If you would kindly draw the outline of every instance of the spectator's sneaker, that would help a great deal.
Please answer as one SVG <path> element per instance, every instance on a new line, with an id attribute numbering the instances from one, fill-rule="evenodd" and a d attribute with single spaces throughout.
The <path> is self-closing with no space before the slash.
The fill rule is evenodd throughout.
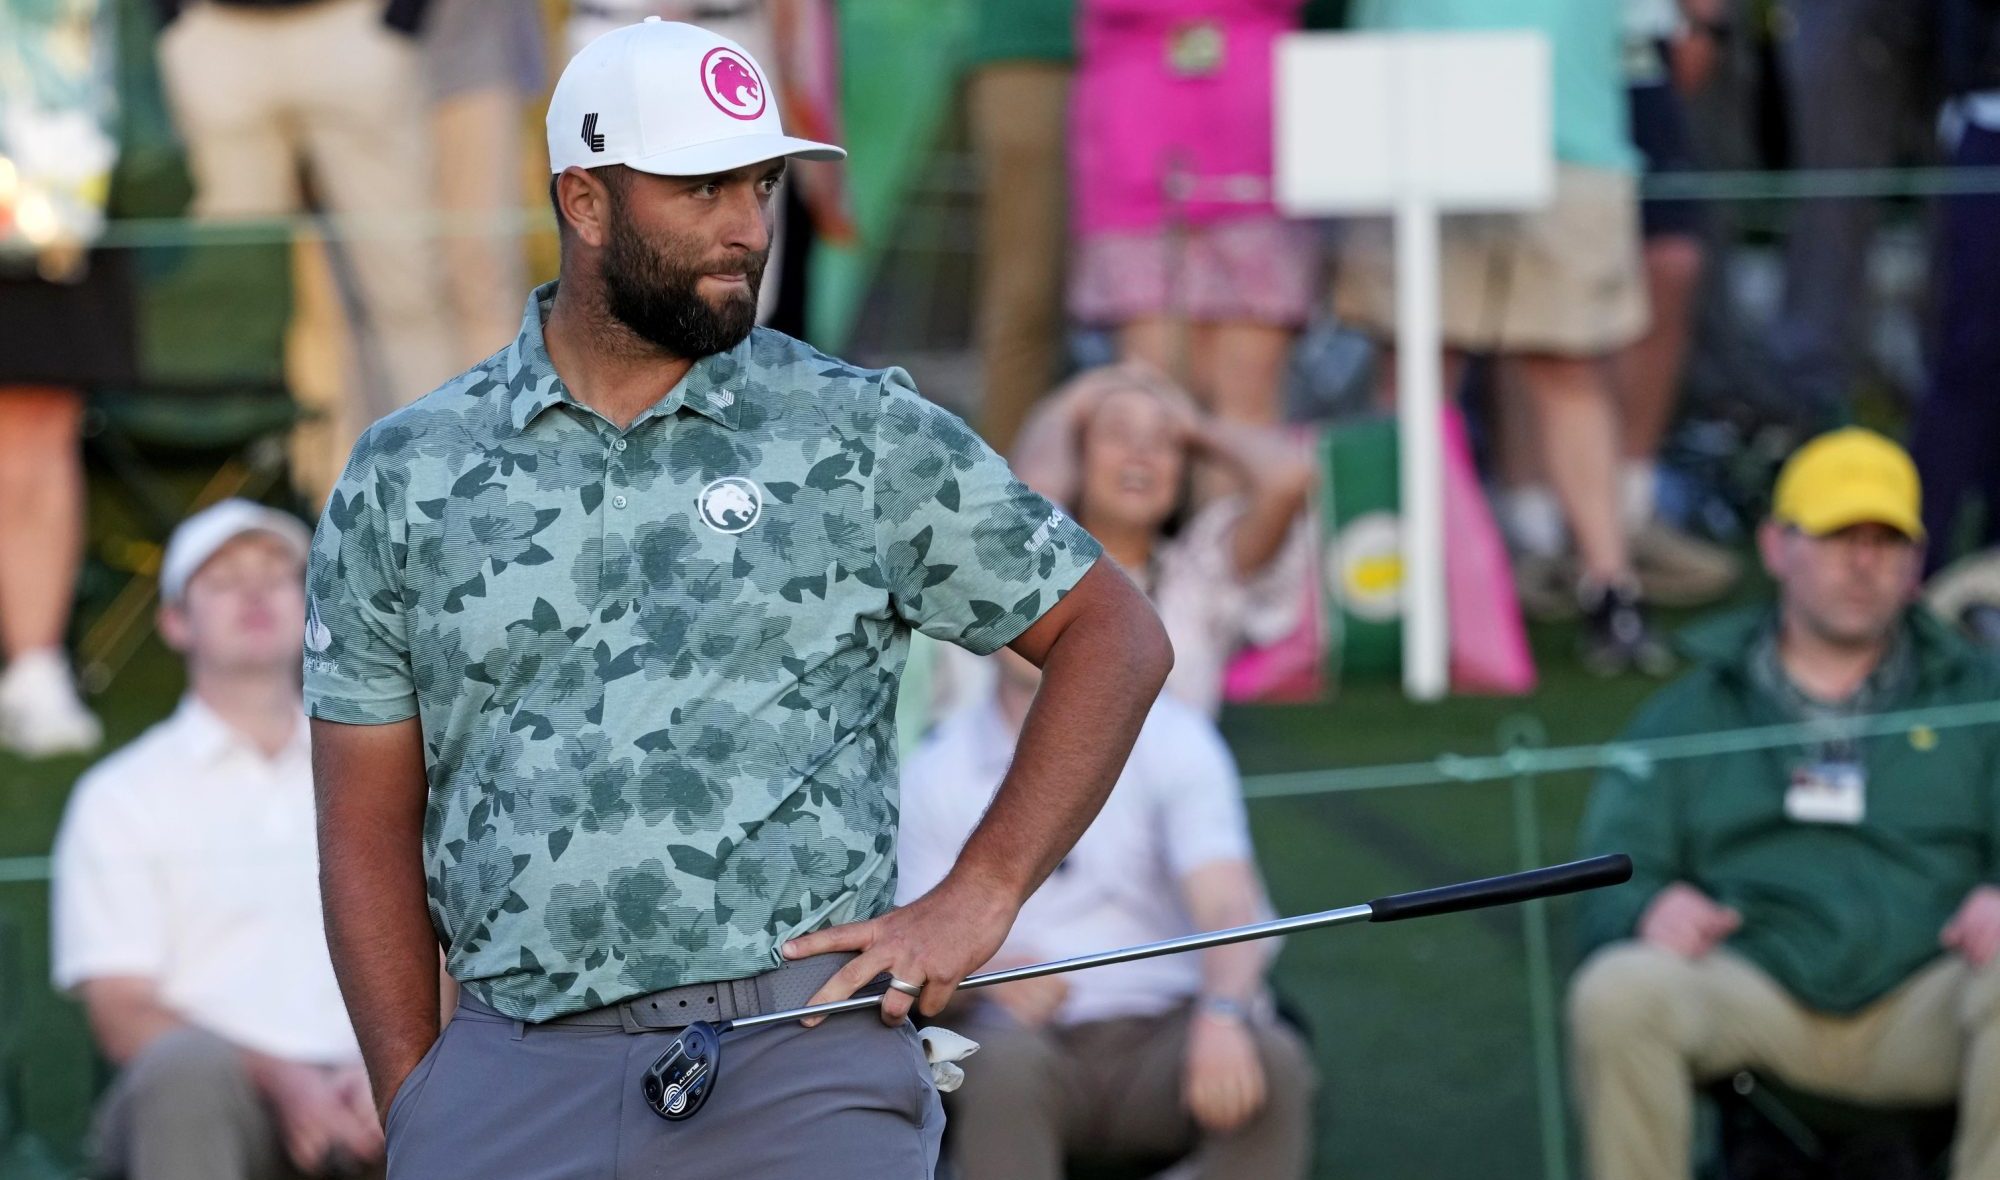
<path id="1" fill-rule="evenodd" d="M 1644 612 L 1638 592 L 1629 586 L 1593 586 L 1586 583 L 1577 590 L 1577 601 L 1584 617 L 1584 632 L 1581 642 L 1581 655 L 1586 668 L 1599 676 L 1616 676 L 1633 670 L 1654 677 L 1667 675 L 1673 668 L 1672 655 L 1653 633 Z"/>
<path id="2" fill-rule="evenodd" d="M 1743 565 L 1737 555 L 1723 547 L 1694 537 L 1655 519 L 1641 528 L 1631 537 L 1631 555 L 1644 598 L 1650 603 L 1666 607 L 1680 608 L 1704 606 L 1725 598 L 1740 580 Z"/>
<path id="3" fill-rule="evenodd" d="M 102 742 L 102 724 L 80 700 L 67 663 L 59 653 L 52 651 L 29 652 L 13 661 L 0 678 L 0 745 L 32 759 L 87 752 Z"/>

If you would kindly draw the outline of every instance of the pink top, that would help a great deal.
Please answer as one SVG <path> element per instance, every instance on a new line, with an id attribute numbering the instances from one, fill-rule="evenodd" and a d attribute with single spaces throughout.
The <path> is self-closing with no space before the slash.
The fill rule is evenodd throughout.
<path id="1" fill-rule="evenodd" d="M 1269 186 L 1273 156 L 1272 101 L 1274 42 L 1280 34 L 1297 27 L 1301 0 L 1080 0 L 1079 60 L 1072 97 L 1071 174 L 1075 231 L 1081 236 L 1111 231 L 1156 231 L 1168 224 L 1164 185 L 1174 162 L 1193 180 L 1194 192 L 1180 214 L 1188 225 L 1273 215 Z"/>

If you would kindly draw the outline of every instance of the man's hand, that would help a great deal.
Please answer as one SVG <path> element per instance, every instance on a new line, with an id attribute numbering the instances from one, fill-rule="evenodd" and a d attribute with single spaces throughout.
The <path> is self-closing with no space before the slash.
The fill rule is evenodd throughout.
<path id="1" fill-rule="evenodd" d="M 2000 951 L 2000 888 L 1983 884 L 1973 889 L 1940 934 L 1940 943 L 1944 948 L 1957 952 L 1974 967 L 1986 967 Z"/>
<path id="2" fill-rule="evenodd" d="M 1652 901 L 1640 919 L 1637 932 L 1641 940 L 1664 948 L 1689 959 L 1698 959 L 1706 955 L 1741 926 L 1741 916 L 1736 910 L 1720 905 L 1692 886 L 1678 882 L 1664 888 Z"/>
<path id="3" fill-rule="evenodd" d="M 1266 1081 L 1254 1037 L 1241 1019 L 1198 1011 L 1191 1017 L 1183 1087 L 1183 1102 L 1200 1126 L 1211 1133 L 1228 1133 L 1255 1115 L 1264 1103 Z"/>
<path id="4" fill-rule="evenodd" d="M 250 1073 L 273 1112 L 288 1155 L 297 1169 L 309 1175 L 319 1173 L 332 1157 L 364 1164 L 383 1158 L 383 1132 L 370 1098 L 366 1074 L 359 1065 L 332 1068 L 256 1054 L 252 1056 Z"/>
<path id="5" fill-rule="evenodd" d="M 823 985 L 808 1004 L 832 1002 L 848 998 L 882 973 L 923 987 L 920 999 L 892 989 L 881 997 L 882 1021 L 893 1026 L 903 1022 L 913 1006 L 930 1017 L 942 1011 L 960 981 L 991 958 L 1007 935 L 1019 905 L 1001 892 L 952 874 L 917 901 L 871 920 L 833 927 L 793 939 L 782 948 L 787 959 L 799 959 L 823 953 L 851 951 L 858 955 Z M 805 1020 L 809 1028 L 824 1017 Z"/>

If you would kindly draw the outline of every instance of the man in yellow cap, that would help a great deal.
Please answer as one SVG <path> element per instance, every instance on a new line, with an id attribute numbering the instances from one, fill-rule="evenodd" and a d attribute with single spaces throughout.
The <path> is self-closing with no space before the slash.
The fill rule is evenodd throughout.
<path id="1" fill-rule="evenodd" d="M 1913 602 L 1924 547 L 1917 473 L 1905 451 L 1879 434 L 1848 428 L 1808 442 L 1782 469 L 1758 547 L 1778 590 L 1778 604 L 1704 627 L 1686 645 L 1698 666 L 1647 705 L 1626 736 L 1635 742 L 1780 726 L 1787 741 L 1713 743 L 1714 752 L 1630 759 L 1601 778 L 1591 800 L 1582 841 L 1592 851 L 1628 851 L 1636 862 L 1633 882 L 1582 901 L 1581 928 L 1590 956 L 1572 983 L 1569 1005 L 1575 1078 L 1593 1180 L 1683 1180 L 1690 1175 L 1693 1085 L 1747 1068 L 1764 1071 L 1799 1089 L 1856 1102 L 1903 1106 L 1960 1103 L 1953 1180 L 2000 1177 L 2000 968 L 2000 725 L 1925 725 L 1925 711 L 2000 700 L 2000 673 Z"/>

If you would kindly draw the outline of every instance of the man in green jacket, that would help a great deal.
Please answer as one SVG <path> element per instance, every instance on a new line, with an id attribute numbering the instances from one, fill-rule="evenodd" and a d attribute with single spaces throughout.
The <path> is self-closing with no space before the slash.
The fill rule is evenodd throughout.
<path id="1" fill-rule="evenodd" d="M 1807 443 L 1782 470 L 1759 551 L 1780 592 L 1777 610 L 1719 622 L 1688 644 L 1700 665 L 1646 706 L 1627 735 L 1634 743 L 1771 726 L 1797 726 L 1798 741 L 1691 756 L 1634 757 L 1601 779 L 1590 802 L 1583 841 L 1592 852 L 1628 851 L 1636 864 L 1631 884 L 1587 898 L 1580 918 L 1589 958 L 1572 983 L 1569 1006 L 1576 1080 L 1593 1180 L 1683 1180 L 1690 1175 L 1692 1083 L 1754 1066 L 1807 1090 L 1869 1104 L 1961 1104 L 1953 1180 L 2000 1176 L 2000 887 L 2000 724 L 1882 723 L 1880 716 L 2000 701 L 2000 672 L 1912 604 L 1923 549 L 1917 474 L 1904 451 L 1879 435 L 1848 428 Z"/>

